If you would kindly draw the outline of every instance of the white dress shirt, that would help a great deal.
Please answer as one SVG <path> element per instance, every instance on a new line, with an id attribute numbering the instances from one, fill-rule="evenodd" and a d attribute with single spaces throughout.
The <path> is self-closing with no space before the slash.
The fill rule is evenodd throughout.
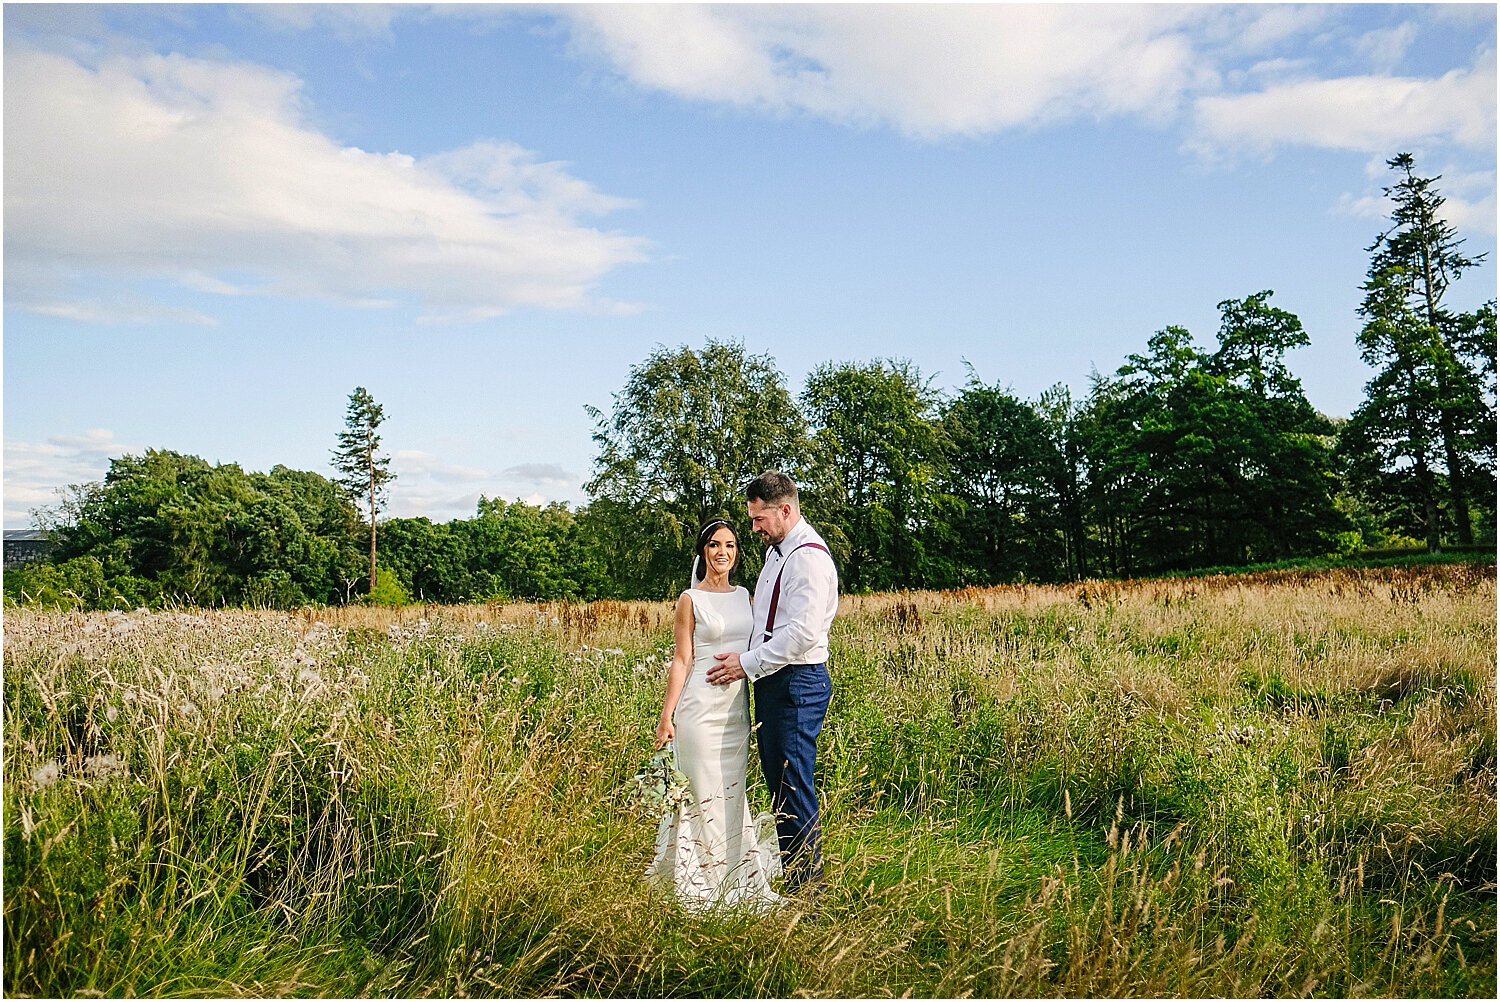
<path id="1" fill-rule="evenodd" d="M 831 555 L 810 547 L 795 549 L 805 543 L 827 544 L 805 519 L 799 518 L 776 547 L 767 547 L 765 563 L 754 592 L 752 647 L 740 657 L 741 666 L 750 680 L 758 680 L 790 664 L 813 664 L 826 662 L 828 655 L 828 633 L 838 606 L 838 578 Z M 781 576 L 780 596 L 771 638 L 764 641 L 766 622 L 778 572 Z"/>

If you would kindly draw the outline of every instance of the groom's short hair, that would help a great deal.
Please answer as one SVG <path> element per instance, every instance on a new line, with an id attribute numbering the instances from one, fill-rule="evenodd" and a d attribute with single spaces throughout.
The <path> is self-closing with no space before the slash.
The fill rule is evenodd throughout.
<path id="1" fill-rule="evenodd" d="M 799 506 L 798 492 L 795 484 L 787 474 L 777 470 L 768 470 L 757 477 L 748 484 L 745 491 L 746 501 L 756 501 L 768 505 L 777 505 L 788 502 L 794 506 Z"/>

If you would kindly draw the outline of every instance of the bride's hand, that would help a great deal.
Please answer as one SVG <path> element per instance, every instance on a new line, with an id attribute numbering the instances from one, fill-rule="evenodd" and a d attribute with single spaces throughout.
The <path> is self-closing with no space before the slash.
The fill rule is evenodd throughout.
<path id="1" fill-rule="evenodd" d="M 659 722 L 656 732 L 655 748 L 659 749 L 665 746 L 668 742 L 672 741 L 675 735 L 673 725 L 671 719 L 665 719 Z"/>

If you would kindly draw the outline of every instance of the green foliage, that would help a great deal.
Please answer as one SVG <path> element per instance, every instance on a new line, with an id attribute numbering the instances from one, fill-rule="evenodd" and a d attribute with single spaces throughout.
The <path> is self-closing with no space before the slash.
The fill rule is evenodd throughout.
<path id="1" fill-rule="evenodd" d="M 937 397 L 919 371 L 907 361 L 877 361 L 867 364 L 824 364 L 811 373 L 801 397 L 812 432 L 813 465 L 807 481 L 809 498 L 803 503 L 824 532 L 840 568 L 842 586 L 851 592 L 951 584 L 955 573 L 937 553 L 934 541 L 950 530 L 954 506 L 939 484 L 945 463 L 943 430 L 936 413 Z"/>
<path id="2" fill-rule="evenodd" d="M 1239 301 L 1228 300 L 1219 304 L 1222 317 L 1218 349 L 1208 365 L 1227 382 L 1226 393 L 1240 405 L 1238 437 L 1243 444 L 1232 462 L 1233 512 L 1246 530 L 1241 542 L 1248 559 L 1284 559 L 1295 553 L 1315 552 L 1347 524 L 1333 500 L 1335 483 L 1330 442 L 1334 428 L 1311 407 L 1298 380 L 1285 365 L 1284 352 L 1310 343 L 1298 317 L 1268 304 L 1272 291 L 1266 290 Z"/>
<path id="3" fill-rule="evenodd" d="M 291 606 L 341 600 L 358 574 L 357 515 L 332 484 L 320 476 L 277 467 L 268 474 L 245 473 L 235 464 L 211 466 L 201 459 L 168 451 L 148 450 L 141 456 L 126 456 L 113 460 L 103 482 L 74 487 L 53 520 L 52 534 L 57 545 L 50 562 L 31 564 L 5 574 L 7 599 L 92 609 L 129 608 L 167 604 Z"/>
<path id="4" fill-rule="evenodd" d="M 955 572 L 952 584 L 981 585 L 1053 578 L 1065 561 L 1066 538 L 1064 457 L 1050 427 L 1033 406 L 1000 387 L 984 385 L 971 369 L 968 384 L 940 409 L 947 455 L 942 487 L 960 506 L 948 519 L 946 549 Z"/>
<path id="5" fill-rule="evenodd" d="M 1334 538 L 1335 547 L 1334 554 L 1341 557 L 1349 557 L 1354 555 L 1364 548 L 1364 537 L 1358 531 L 1344 531 L 1336 534 Z"/>
<path id="6" fill-rule="evenodd" d="M 73 557 L 59 564 L 46 561 L 36 561 L 5 572 L 4 593 L 7 600 L 19 604 L 33 603 L 45 608 L 86 609 L 109 607 L 112 600 L 125 607 L 133 607 L 130 599 L 121 594 L 116 600 L 117 590 L 110 586 L 107 597 L 103 564 L 96 556 Z"/>
<path id="7" fill-rule="evenodd" d="M 411 604 L 411 596 L 401 584 L 395 573 L 387 568 L 378 568 L 376 586 L 365 595 L 365 600 L 368 604 L 390 607 L 396 607 Z"/>
<path id="8" fill-rule="evenodd" d="M 380 439 L 377 430 L 384 420 L 383 406 L 377 403 L 364 387 L 358 387 L 350 394 L 345 420 L 345 428 L 337 435 L 338 447 L 332 451 L 333 464 L 342 475 L 338 483 L 352 498 L 362 500 L 369 496 L 373 507 L 382 501 L 394 476 L 389 471 L 389 458 L 379 455 Z M 372 507 L 371 520 L 375 516 Z"/>
<path id="9" fill-rule="evenodd" d="M 1306 341 L 1299 321 L 1289 313 L 1268 306 L 1269 290 L 1238 301 L 1224 301 L 1217 353 L 1199 353 L 1185 328 L 1169 327 L 1150 338 L 1148 355 L 1130 355 L 1113 380 L 1098 379 L 1081 425 L 1087 473 L 1086 500 L 1099 535 L 1101 571 L 1135 574 L 1216 564 L 1249 563 L 1329 550 L 1334 536 L 1349 525 L 1335 503 L 1332 456 L 1326 443 L 1333 427 L 1310 407 L 1299 383 L 1281 361 L 1284 351 Z"/>
<path id="10" fill-rule="evenodd" d="M 680 591 L 691 566 L 692 546 L 699 526 L 713 517 L 727 517 L 739 524 L 746 522 L 743 490 L 750 480 L 767 469 L 801 470 L 806 454 L 804 423 L 769 355 L 749 355 L 741 344 L 709 340 L 702 350 L 660 348 L 631 370 L 608 416 L 594 407 L 587 410 L 596 423 L 595 475 L 585 486 L 591 497 L 590 518 L 599 527 L 613 587 L 627 597 L 665 597 Z M 760 563 L 754 547 L 745 547 L 742 574 L 754 575 Z"/>
<path id="11" fill-rule="evenodd" d="M 1404 153 L 1387 162 L 1401 179 L 1384 190 L 1393 203 L 1390 229 L 1371 246 L 1372 257 L 1360 312 L 1366 323 L 1357 336 L 1363 359 L 1378 371 L 1366 385 L 1366 400 L 1353 412 L 1339 443 L 1352 487 L 1380 512 L 1387 528 L 1423 538 L 1434 552 L 1450 533 L 1462 544 L 1474 543 L 1476 524 L 1485 539 L 1493 538 L 1496 446 L 1495 403 L 1495 309 L 1493 300 L 1473 312 L 1454 312 L 1443 302 L 1450 285 L 1484 258 L 1464 256 L 1456 230 L 1443 219 L 1435 178 L 1417 177 L 1412 156 Z"/>
<path id="12" fill-rule="evenodd" d="M 480 498 L 475 518 L 435 524 L 424 518 L 386 520 L 381 526 L 386 565 L 395 571 L 409 594 L 423 601 L 442 602 L 519 599 L 543 600 L 599 598 L 611 593 L 606 568 L 606 548 L 599 545 L 597 529 L 587 510 L 576 514 L 558 502 L 541 508 L 522 503 Z"/>

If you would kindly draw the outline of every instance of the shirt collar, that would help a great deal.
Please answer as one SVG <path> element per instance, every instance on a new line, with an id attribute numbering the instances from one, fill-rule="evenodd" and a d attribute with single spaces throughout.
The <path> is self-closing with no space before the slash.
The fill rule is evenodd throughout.
<path id="1" fill-rule="evenodd" d="M 789 530 L 780 544 L 773 544 L 772 548 L 778 557 L 784 558 L 786 554 L 800 544 L 808 534 L 808 524 L 805 518 L 799 518 L 798 522 Z"/>

